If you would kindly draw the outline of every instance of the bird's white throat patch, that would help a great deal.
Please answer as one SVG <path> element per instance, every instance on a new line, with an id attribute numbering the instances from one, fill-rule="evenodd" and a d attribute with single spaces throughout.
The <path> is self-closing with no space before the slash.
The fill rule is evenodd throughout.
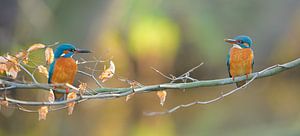
<path id="1" fill-rule="evenodd" d="M 60 57 L 65 57 L 66 54 L 64 53 L 60 55 L 62 56 Z M 74 54 L 73 54 L 69 57 L 73 57 Z"/>
<path id="2" fill-rule="evenodd" d="M 237 44 L 233 44 L 233 48 L 243 49 L 242 48 L 242 47 Z"/>

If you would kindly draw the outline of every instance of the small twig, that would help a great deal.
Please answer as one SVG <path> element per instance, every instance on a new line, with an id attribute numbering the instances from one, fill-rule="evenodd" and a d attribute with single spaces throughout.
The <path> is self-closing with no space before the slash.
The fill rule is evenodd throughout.
<path id="1" fill-rule="evenodd" d="M 181 108 L 185 108 L 198 104 L 204 105 L 219 101 L 220 100 L 227 96 L 228 96 L 236 92 L 245 87 L 253 81 L 258 75 L 258 74 L 254 76 L 250 81 L 243 85 L 233 90 L 232 90 L 227 93 L 223 94 L 223 93 L 219 96 L 213 99 L 206 101 L 194 101 L 190 103 L 186 104 L 182 104 L 168 110 L 163 112 L 145 112 L 144 114 L 148 116 L 154 116 L 168 114 L 176 111 Z"/>
<path id="2" fill-rule="evenodd" d="M 99 81 L 95 78 L 95 76 L 86 72 L 82 71 L 79 70 L 78 73 L 82 74 L 89 77 L 93 79 L 99 87 L 103 87 Z"/>
<path id="3" fill-rule="evenodd" d="M 190 73 L 195 70 L 198 66 L 185 73 L 178 77 L 171 76 L 172 79 L 187 80 L 192 80 L 192 82 L 182 83 L 170 83 L 151 85 L 137 87 L 133 91 L 132 87 L 122 88 L 108 88 L 100 87 L 93 89 L 89 89 L 94 91 L 90 93 L 86 93 L 80 97 L 78 97 L 75 99 L 56 102 L 50 103 L 52 102 L 40 102 L 20 100 L 4 97 L 0 97 L 0 100 L 6 100 L 12 105 L 16 104 L 24 106 L 25 105 L 38 106 L 42 106 L 46 105 L 49 106 L 60 105 L 64 105 L 70 102 L 78 102 L 85 101 L 91 99 L 110 99 L 127 96 L 133 93 L 144 93 L 148 92 L 159 91 L 168 89 L 172 90 L 181 89 L 187 89 L 199 87 L 206 87 L 224 85 L 230 84 L 246 80 L 246 76 L 236 77 L 234 81 L 230 78 L 219 79 L 207 80 L 203 80 L 199 81 L 190 77 Z M 300 58 L 296 59 L 296 60 L 280 65 L 279 64 L 265 69 L 259 72 L 253 73 L 249 75 L 250 81 L 240 88 L 235 89 L 226 93 L 222 93 L 220 96 L 215 98 L 208 101 L 198 101 L 183 105 L 182 105 L 177 108 L 176 107 L 166 112 L 173 112 L 183 107 L 188 107 L 192 105 L 199 104 L 206 104 L 214 102 L 222 99 L 227 96 L 232 94 L 250 83 L 256 79 L 274 75 L 281 72 L 291 68 L 295 68 L 300 66 Z M 48 91 L 55 86 L 59 86 L 64 87 L 65 84 L 59 85 L 61 84 L 50 84 L 34 83 L 30 83 L 18 82 L 17 80 L 13 80 L 5 78 L 1 78 L 0 81 L 6 86 L 0 89 L 9 91 L 13 91 L 14 89 L 18 89 L 22 91 L 30 89 L 40 89 Z M 82 74 L 91 77 L 95 77 L 88 73 L 81 71 L 78 72 Z M 65 93 L 65 90 L 56 89 L 57 92 Z M 99 80 L 95 80 L 96 83 Z"/>
<path id="4" fill-rule="evenodd" d="M 90 61 L 89 60 L 85 60 L 85 59 L 80 57 L 79 60 L 80 58 L 81 62 L 77 62 L 78 66 L 79 65 L 90 63 L 103 63 L 109 61 L 107 60 L 96 60 L 98 59 Z"/>
<path id="5" fill-rule="evenodd" d="M 190 78 L 190 73 L 194 71 L 196 69 L 203 65 L 204 64 L 203 62 L 198 65 L 189 70 L 183 74 L 177 77 L 171 74 L 169 75 L 171 76 L 168 76 L 164 74 L 158 70 L 152 67 L 150 68 L 162 76 L 170 80 L 170 83 L 173 83 L 179 80 L 180 80 L 184 83 L 188 82 L 187 81 L 187 80 L 191 80 L 192 82 L 197 81 L 198 81 L 198 80 L 191 77 Z"/>
<path id="6" fill-rule="evenodd" d="M 162 76 L 172 81 L 175 79 L 174 76 L 171 75 L 171 77 L 169 77 L 158 70 L 153 67 L 151 67 L 151 69 L 158 73 Z"/>
<path id="7" fill-rule="evenodd" d="M 46 46 L 50 48 L 51 47 L 56 46 L 60 43 L 58 42 L 56 42 L 54 43 Z"/>
<path id="8" fill-rule="evenodd" d="M 244 88 L 257 78 L 258 76 L 266 71 L 274 68 L 279 66 L 280 65 L 276 65 L 269 67 L 259 72 L 254 76 L 245 84 L 237 88 L 226 93 L 223 93 L 222 91 L 221 95 L 213 99 L 206 101 L 194 101 L 190 103 L 186 104 L 182 104 L 174 107 L 166 111 L 162 112 L 145 112 L 144 114 L 148 116 L 154 116 L 168 114 L 177 111 L 178 109 L 185 108 L 198 104 L 204 105 L 219 101 L 220 100 L 238 91 L 243 88 Z"/>
<path id="9" fill-rule="evenodd" d="M 20 64 L 17 65 L 23 70 L 30 76 L 34 83 L 38 84 L 38 82 L 35 78 L 32 73 L 28 71 L 25 67 Z"/>
<path id="10" fill-rule="evenodd" d="M 120 77 L 118 77 L 118 81 L 119 79 L 120 81 L 128 83 L 132 88 L 141 87 L 145 86 L 144 85 L 134 80 L 131 80 Z"/>

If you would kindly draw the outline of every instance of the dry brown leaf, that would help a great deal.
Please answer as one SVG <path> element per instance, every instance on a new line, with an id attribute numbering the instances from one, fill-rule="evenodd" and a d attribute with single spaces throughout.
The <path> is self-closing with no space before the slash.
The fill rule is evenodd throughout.
<path id="1" fill-rule="evenodd" d="M 160 101 L 160 105 L 163 106 L 166 99 L 167 93 L 166 91 L 157 91 L 157 96 L 159 97 Z"/>
<path id="2" fill-rule="evenodd" d="M 0 105 L 6 107 L 7 108 L 9 103 L 8 102 L 7 100 L 0 100 Z"/>
<path id="3" fill-rule="evenodd" d="M 0 73 L 3 73 L 7 71 L 7 67 L 6 64 L 8 60 L 1 56 L 0 57 Z"/>
<path id="4" fill-rule="evenodd" d="M 47 47 L 45 51 L 45 56 L 46 62 L 47 64 L 51 64 L 52 63 L 54 59 L 54 55 L 53 50 L 52 48 Z"/>
<path id="5" fill-rule="evenodd" d="M 21 59 L 23 63 L 27 64 L 29 60 L 28 56 L 28 52 L 24 51 L 20 51 L 22 52 L 18 52 L 15 56 L 19 59 Z"/>
<path id="6" fill-rule="evenodd" d="M 39 43 L 35 44 L 34 44 L 28 48 L 27 52 L 35 51 L 36 50 L 41 49 L 47 47 L 43 44 Z"/>
<path id="7" fill-rule="evenodd" d="M 135 93 L 134 93 L 127 95 L 125 100 L 126 102 L 133 97 Z"/>
<path id="8" fill-rule="evenodd" d="M 47 68 L 42 65 L 40 65 L 36 68 L 38 68 L 39 72 L 48 78 L 48 72 Z"/>
<path id="9" fill-rule="evenodd" d="M 20 70 L 19 66 L 18 65 L 17 58 L 9 55 L 8 53 L 5 57 L 1 56 L 0 57 L 0 73 L 4 73 L 5 71 L 6 75 L 10 76 L 14 79 L 16 78 L 18 73 Z"/>
<path id="10" fill-rule="evenodd" d="M 18 73 L 20 70 L 20 68 L 18 64 L 17 58 L 9 55 L 8 53 L 4 59 L 5 59 L 8 61 L 4 64 L 6 64 L 6 74 L 10 76 L 14 79 L 16 78 Z"/>
<path id="11" fill-rule="evenodd" d="M 75 101 L 67 103 L 68 109 L 68 115 L 71 115 L 74 109 L 75 103 Z M 74 92 L 72 92 L 67 95 L 67 100 L 70 100 L 78 98 L 77 97 L 76 93 Z"/>
<path id="12" fill-rule="evenodd" d="M 80 93 L 82 96 L 85 92 L 87 88 L 87 83 L 80 83 L 79 88 Z"/>
<path id="13" fill-rule="evenodd" d="M 109 68 L 104 70 L 99 77 L 99 79 L 103 82 L 107 81 L 109 78 L 112 78 L 115 72 L 115 66 L 113 62 L 114 61 L 110 61 L 110 67 Z"/>
<path id="14" fill-rule="evenodd" d="M 39 116 L 39 120 L 46 120 L 46 118 L 48 111 L 48 107 L 47 106 L 43 106 L 39 108 L 41 109 L 38 110 Z"/>
<path id="15" fill-rule="evenodd" d="M 49 95 L 48 98 L 49 102 L 53 103 L 55 100 L 55 98 L 53 90 L 52 89 L 49 91 Z"/>
<path id="16" fill-rule="evenodd" d="M 20 59 L 21 59 L 27 56 L 27 52 L 25 51 L 22 51 L 18 52 L 15 56 Z"/>
<path id="17" fill-rule="evenodd" d="M 69 100 L 77 98 L 77 96 L 75 92 L 70 92 L 69 94 L 68 92 L 67 100 Z"/>

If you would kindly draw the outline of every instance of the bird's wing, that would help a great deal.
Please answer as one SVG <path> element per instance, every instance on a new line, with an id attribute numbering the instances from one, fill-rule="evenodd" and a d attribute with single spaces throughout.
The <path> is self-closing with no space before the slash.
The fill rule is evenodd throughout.
<path id="1" fill-rule="evenodd" d="M 231 73 L 230 72 L 230 50 L 229 52 L 226 59 L 227 63 L 228 72 L 230 77 L 232 77 Z"/>
<path id="2" fill-rule="evenodd" d="M 252 65 L 251 63 L 252 67 L 252 72 L 253 70 L 254 62 L 254 58 L 253 51 L 251 48 L 252 54 Z"/>
<path id="3" fill-rule="evenodd" d="M 54 66 L 56 61 L 53 61 L 50 65 L 48 75 L 48 83 L 51 83 L 53 73 L 54 69 Z"/>

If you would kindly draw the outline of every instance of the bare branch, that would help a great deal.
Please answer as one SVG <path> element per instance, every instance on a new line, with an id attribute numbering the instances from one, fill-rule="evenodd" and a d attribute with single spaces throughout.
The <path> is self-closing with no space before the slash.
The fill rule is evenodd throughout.
<path id="1" fill-rule="evenodd" d="M 136 88 L 131 87 L 123 88 L 109 88 L 103 87 L 95 77 L 91 74 L 87 73 L 83 71 L 78 72 L 82 74 L 92 78 L 99 86 L 99 88 L 91 89 L 88 93 L 87 91 L 82 95 L 74 99 L 61 101 L 49 102 L 44 102 L 16 100 L 16 99 L 5 97 L 0 97 L 0 100 L 7 100 L 11 104 L 26 106 L 26 105 L 33 106 L 41 106 L 48 105 L 46 106 L 64 105 L 70 102 L 78 102 L 85 101 L 91 99 L 110 99 L 127 96 L 133 93 L 144 93 L 148 92 L 159 91 L 169 89 L 169 90 L 184 89 L 203 87 L 217 86 L 231 84 L 245 80 L 247 80 L 245 76 L 236 77 L 234 81 L 230 78 L 219 79 L 209 80 L 204 80 L 196 81 L 192 80 L 192 82 L 175 83 L 171 83 L 173 82 L 161 84 L 144 86 L 142 85 Z M 197 101 L 187 104 L 177 106 L 167 111 L 163 112 L 154 112 L 147 115 L 159 115 L 173 112 L 181 108 L 188 107 L 197 104 L 207 104 L 215 102 L 219 100 L 236 92 L 242 88 L 246 86 L 256 79 L 274 75 L 291 68 L 297 68 L 300 64 L 300 58 L 295 60 L 281 65 L 275 65 L 271 67 L 265 69 L 259 72 L 253 73 L 249 75 L 249 79 L 252 79 L 248 83 L 239 88 L 234 89 L 215 98 L 207 101 Z M 40 89 L 48 91 L 55 86 L 65 86 L 65 84 L 44 84 L 36 82 L 32 83 L 20 82 L 12 81 L 5 79 L 0 78 L 0 83 L 4 85 L 0 89 L 0 91 L 12 91 L 15 89 L 20 89 L 20 91 L 24 91 L 28 89 Z M 189 77 L 191 72 L 202 65 L 201 64 L 178 77 L 170 77 L 172 80 L 177 78 L 181 80 L 184 79 L 190 80 L 193 79 Z M 57 92 L 65 93 L 65 90 L 56 89 Z M 130 84 L 128 79 L 122 79 Z M 20 110 L 26 111 L 22 107 Z M 75 90 L 70 90 L 70 92 L 74 91 Z"/>
<path id="2" fill-rule="evenodd" d="M 103 87 L 99 81 L 97 80 L 95 76 L 86 72 L 82 71 L 79 70 L 78 73 L 82 74 L 89 77 L 93 79 L 99 87 Z"/>
<path id="3" fill-rule="evenodd" d="M 187 80 L 190 80 L 194 82 L 194 81 L 198 81 L 198 80 L 191 77 L 190 78 L 190 73 L 194 71 L 196 69 L 203 65 L 204 64 L 202 61 L 202 63 L 198 65 L 195 67 L 194 67 L 185 73 L 177 77 L 173 75 L 170 74 L 170 77 L 164 74 L 158 70 L 152 67 L 150 68 L 152 69 L 159 74 L 164 77 L 172 81 L 169 82 L 172 83 L 173 83 L 179 80 L 180 80 L 184 83 L 186 83 Z"/>
<path id="4" fill-rule="evenodd" d="M 23 65 L 19 64 L 17 65 L 23 70 L 30 76 L 34 83 L 38 84 L 38 82 L 35 78 L 33 74 L 26 69 Z"/>
<path id="5" fill-rule="evenodd" d="M 266 71 L 274 68 L 278 66 L 279 65 L 276 65 L 272 66 L 268 68 L 256 73 L 257 74 L 253 76 L 251 80 L 250 80 L 245 84 L 239 87 L 224 94 L 223 93 L 219 96 L 213 99 L 206 101 L 194 101 L 190 103 L 186 104 L 182 104 L 172 108 L 166 111 L 162 112 L 145 112 L 144 114 L 148 116 L 154 116 L 167 114 L 177 111 L 178 109 L 185 108 L 198 104 L 204 105 L 212 103 L 220 100 L 242 89 L 243 88 L 244 88 L 248 85 L 254 80 L 261 74 Z"/>

